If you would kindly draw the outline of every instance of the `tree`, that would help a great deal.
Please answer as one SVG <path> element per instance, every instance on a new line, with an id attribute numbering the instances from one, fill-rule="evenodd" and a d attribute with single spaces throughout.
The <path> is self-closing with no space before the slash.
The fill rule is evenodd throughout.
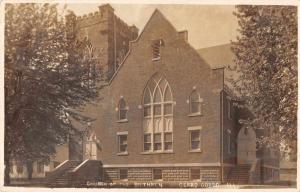
<path id="1" fill-rule="evenodd" d="M 231 80 L 232 85 L 238 94 L 242 97 L 245 102 L 245 106 L 252 112 L 253 118 L 249 119 L 245 119 L 241 121 L 245 126 L 256 128 L 264 128 L 267 135 L 258 139 L 259 143 L 271 147 L 278 146 L 284 141 L 286 148 L 290 149 L 295 147 L 295 143 L 297 139 L 297 42 L 297 7 L 289 6 L 254 6 L 242 5 L 237 7 L 236 15 L 238 19 L 240 34 L 236 41 L 232 43 L 232 49 L 236 57 L 233 69 L 238 74 L 237 78 Z"/>
<path id="2" fill-rule="evenodd" d="M 74 109 L 97 97 L 98 92 L 101 88 L 99 75 L 93 71 L 91 66 L 95 65 L 94 60 L 84 58 L 85 48 L 88 44 L 87 40 L 80 42 L 76 40 L 76 30 L 69 29 L 75 29 L 73 20 L 65 21 L 63 16 L 59 15 L 58 9 L 56 4 L 6 4 L 5 11 L 5 129 L 5 185 L 9 184 L 10 161 L 14 159 L 20 160 L 27 164 L 29 169 L 32 167 L 32 162 L 38 159 L 44 161 L 49 160 L 50 155 L 55 154 L 55 145 L 67 142 L 68 135 L 73 128 L 68 119 L 70 115 L 82 121 L 86 120 L 86 118 L 68 109 Z M 29 173 L 28 178 L 32 177 Z"/>

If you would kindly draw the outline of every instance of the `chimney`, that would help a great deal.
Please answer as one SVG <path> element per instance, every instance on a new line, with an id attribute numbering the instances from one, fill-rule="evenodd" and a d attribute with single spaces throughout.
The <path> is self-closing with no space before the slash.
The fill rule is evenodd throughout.
<path id="1" fill-rule="evenodd" d="M 138 35 L 139 29 L 134 25 L 130 26 L 129 28 L 134 35 L 132 36 L 134 36 L 133 39 L 135 39 Z"/>
<path id="2" fill-rule="evenodd" d="M 186 30 L 182 30 L 184 31 L 179 31 L 178 34 L 180 38 L 187 42 L 188 42 L 188 31 Z"/>

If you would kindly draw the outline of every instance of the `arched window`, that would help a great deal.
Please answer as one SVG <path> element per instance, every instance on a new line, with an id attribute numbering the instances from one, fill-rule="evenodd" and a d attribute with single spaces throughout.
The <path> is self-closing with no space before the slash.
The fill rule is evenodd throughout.
<path id="1" fill-rule="evenodd" d="M 143 103 L 144 115 L 144 121 L 143 125 L 144 133 L 144 152 L 173 151 L 173 99 L 171 90 L 169 84 L 166 79 L 158 75 L 154 75 L 148 82 L 146 87 L 144 91 Z"/>
<path id="2" fill-rule="evenodd" d="M 190 110 L 190 114 L 201 114 L 202 111 L 201 110 L 202 100 L 196 90 L 194 90 L 190 95 L 189 100 L 190 108 L 189 112 Z"/>
<path id="3" fill-rule="evenodd" d="M 92 44 L 89 42 L 88 38 L 86 38 L 84 44 L 85 42 L 84 47 L 85 45 L 83 52 L 83 61 L 86 65 L 87 69 L 86 73 L 88 81 L 88 86 L 95 86 L 95 79 L 97 75 L 96 73 L 97 73 L 96 67 L 97 59 L 94 54 L 95 54 L 95 50 L 96 51 Z"/>
<path id="4" fill-rule="evenodd" d="M 119 120 L 127 120 L 127 108 L 125 100 L 122 98 L 119 102 L 119 108 L 118 106 L 119 110 Z"/>

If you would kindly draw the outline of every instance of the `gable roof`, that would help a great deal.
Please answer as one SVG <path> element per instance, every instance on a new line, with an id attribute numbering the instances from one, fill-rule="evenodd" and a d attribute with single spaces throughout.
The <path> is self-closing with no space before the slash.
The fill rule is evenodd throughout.
<path id="1" fill-rule="evenodd" d="M 203 48 L 196 50 L 201 58 L 205 61 L 205 63 L 209 65 L 212 69 L 224 68 L 224 73 L 225 79 L 233 76 L 237 76 L 237 74 L 235 74 L 227 69 L 228 66 L 233 64 L 234 60 L 234 55 L 232 51 L 231 50 L 231 44 L 227 43 L 229 44 L 223 44 L 215 46 L 204 48 Z M 130 44 L 138 42 L 140 38 L 148 27 L 150 22 L 155 18 L 157 17 L 162 19 L 170 25 L 174 30 L 174 31 L 178 32 L 176 29 L 168 19 L 162 14 L 160 10 L 156 9 L 155 9 L 139 35 L 135 40 L 129 42 L 129 49 L 123 60 L 111 78 L 108 84 L 111 84 L 114 79 L 130 54 L 131 52 L 131 48 Z M 225 80 L 225 85 L 228 84 Z"/>
<path id="2" fill-rule="evenodd" d="M 131 44 L 134 43 L 138 42 L 140 38 L 143 34 L 145 30 L 146 29 L 147 29 L 151 21 L 156 17 L 158 17 L 162 19 L 166 22 L 177 32 L 176 28 L 175 28 L 169 20 L 162 14 L 160 10 L 156 8 L 148 20 L 138 37 L 136 39 L 129 42 L 129 49 L 123 60 L 120 64 L 117 70 L 115 71 L 108 84 L 112 84 L 111 83 L 119 71 L 120 69 L 123 65 L 130 54 L 131 50 Z"/>
<path id="3" fill-rule="evenodd" d="M 239 76 L 238 72 L 234 71 L 228 69 L 229 66 L 233 66 L 235 57 L 234 54 L 231 49 L 231 44 L 223 44 L 219 45 L 205 48 L 199 49 L 197 51 L 200 56 L 211 68 L 211 69 L 215 69 L 224 68 L 224 88 L 223 88 L 230 96 L 236 98 L 234 99 L 238 99 L 239 95 L 232 86 L 231 82 L 230 84 L 228 79 L 232 79 L 236 80 Z"/>
<path id="4" fill-rule="evenodd" d="M 160 10 L 156 8 L 148 20 L 141 32 L 137 39 L 134 41 L 138 41 L 138 40 L 142 35 L 146 28 L 147 30 L 148 26 L 152 20 L 156 17 L 162 18 L 165 21 L 175 30 L 173 31 L 177 31 L 173 24 L 164 16 Z"/>
<path id="5" fill-rule="evenodd" d="M 201 58 L 213 69 L 221 68 L 226 67 L 229 65 L 233 64 L 234 60 L 234 55 L 232 51 L 231 50 L 231 45 L 229 44 L 221 44 L 223 45 L 219 45 L 205 48 L 199 49 L 197 51 Z"/>

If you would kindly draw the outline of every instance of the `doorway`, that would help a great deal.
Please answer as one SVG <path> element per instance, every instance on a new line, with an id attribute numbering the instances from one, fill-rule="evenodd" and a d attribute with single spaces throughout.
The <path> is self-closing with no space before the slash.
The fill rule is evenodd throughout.
<path id="1" fill-rule="evenodd" d="M 84 149 L 83 160 L 89 159 L 93 160 L 97 160 L 97 139 L 95 133 L 92 133 L 88 135 L 87 134 L 84 146 Z"/>
<path id="2" fill-rule="evenodd" d="M 238 150 L 237 151 L 238 164 L 252 164 L 256 159 L 256 135 L 255 131 L 251 128 L 248 128 L 242 127 L 238 134 L 237 143 Z"/>

